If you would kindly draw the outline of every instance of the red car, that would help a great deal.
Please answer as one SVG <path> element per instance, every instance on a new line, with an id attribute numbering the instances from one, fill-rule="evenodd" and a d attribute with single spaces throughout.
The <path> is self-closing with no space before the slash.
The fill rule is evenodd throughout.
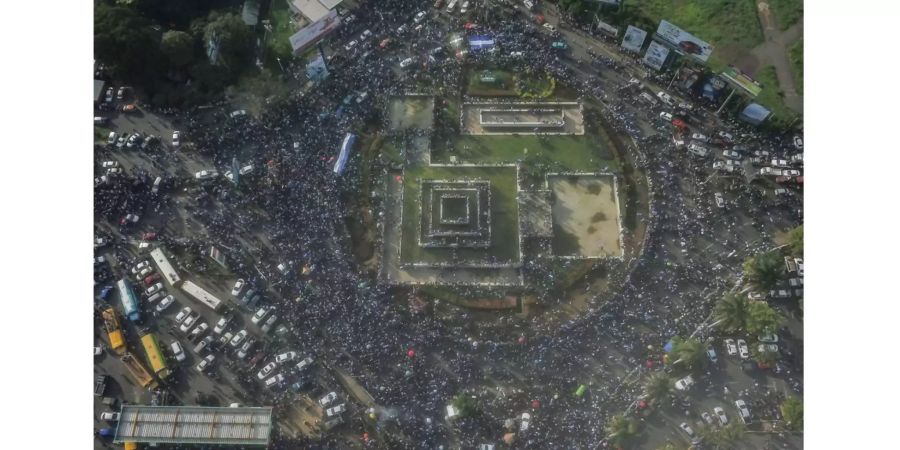
<path id="1" fill-rule="evenodd" d="M 477 25 L 473 23 L 466 23 L 464 26 L 464 28 L 468 30 L 473 29 L 477 27 Z"/>
<path id="2" fill-rule="evenodd" d="M 154 273 L 148 276 L 143 280 L 145 285 L 149 287 L 150 286 L 161 279 L 161 275 L 158 273 Z"/>
<path id="3" fill-rule="evenodd" d="M 135 112 L 137 108 L 135 104 L 126 104 L 121 107 L 121 111 L 125 113 Z"/>
<path id="4" fill-rule="evenodd" d="M 157 236 L 157 232 L 145 232 L 141 234 L 141 239 L 145 241 L 150 241 L 154 240 Z"/>

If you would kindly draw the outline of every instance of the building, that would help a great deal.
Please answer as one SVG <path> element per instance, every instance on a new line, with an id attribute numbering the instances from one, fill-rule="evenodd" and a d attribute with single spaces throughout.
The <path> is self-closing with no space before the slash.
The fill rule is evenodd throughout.
<path id="1" fill-rule="evenodd" d="M 184 444 L 195 445 L 212 444 L 234 446 L 268 446 L 272 425 L 272 407 L 216 407 L 123 405 L 116 429 L 114 442 L 120 444 L 125 442 L 167 444 Z"/>
<path id="2" fill-rule="evenodd" d="M 256 26 L 258 23 L 259 10 L 260 8 L 258 0 L 246 0 L 243 5 L 242 12 L 242 19 L 245 24 L 249 26 Z"/>
<path id="3" fill-rule="evenodd" d="M 295 13 L 301 15 L 311 22 L 315 22 L 323 18 L 338 5 L 343 1 L 341 0 L 287 0 L 290 9 Z"/>

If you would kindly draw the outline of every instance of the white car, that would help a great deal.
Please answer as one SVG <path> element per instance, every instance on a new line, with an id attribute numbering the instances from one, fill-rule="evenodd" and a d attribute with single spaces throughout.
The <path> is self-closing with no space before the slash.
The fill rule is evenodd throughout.
<path id="1" fill-rule="evenodd" d="M 138 133 L 133 133 L 127 140 L 126 147 L 129 148 L 134 148 L 135 146 L 140 144 L 142 140 L 142 136 Z"/>
<path id="2" fill-rule="evenodd" d="M 724 150 L 722 153 L 725 158 L 733 159 L 734 160 L 738 160 L 742 159 L 742 155 L 740 153 L 730 150 Z"/>
<path id="3" fill-rule="evenodd" d="M 181 362 L 185 360 L 186 356 L 183 348 L 180 342 L 176 341 L 171 344 L 171 349 L 176 361 Z"/>
<path id="4" fill-rule="evenodd" d="M 359 38 L 360 42 L 362 42 L 368 39 L 372 36 L 372 32 L 368 29 L 367 29 L 363 31 Z"/>
<path id="5" fill-rule="evenodd" d="M 465 0 L 461 6 L 460 13 L 461 14 L 465 14 L 467 11 L 469 7 L 469 1 L 467 0 L 466 1 Z"/>
<path id="6" fill-rule="evenodd" d="M 218 335 L 222 334 L 230 323 L 233 317 L 227 314 L 218 320 L 212 332 Z"/>
<path id="7" fill-rule="evenodd" d="M 195 312 L 185 318 L 180 327 L 180 330 L 184 333 L 186 333 L 192 329 L 194 325 L 196 325 L 201 314 Z"/>
<path id="8" fill-rule="evenodd" d="M 101 165 L 102 168 L 110 168 L 119 167 L 119 163 L 116 161 L 104 161 Z"/>
<path id="9" fill-rule="evenodd" d="M 204 373 L 211 365 L 215 359 L 215 354 L 209 354 L 196 366 L 196 370 L 201 373 Z"/>
<path id="10" fill-rule="evenodd" d="M 337 396 L 336 392 L 330 392 L 320 399 L 318 401 L 319 404 L 323 407 L 327 406 L 334 401 L 337 397 Z"/>
<path id="11" fill-rule="evenodd" d="M 180 324 L 181 323 L 192 313 L 192 309 L 189 307 L 185 307 L 178 313 L 174 319 L 176 323 Z"/>
<path id="12" fill-rule="evenodd" d="M 157 283 L 147 288 L 145 292 L 149 296 L 155 293 L 163 288 L 163 284 L 161 283 Z"/>
<path id="13" fill-rule="evenodd" d="M 733 141 L 734 138 L 733 135 L 724 131 L 719 131 L 717 135 L 721 138 L 727 141 Z"/>
<path id="14" fill-rule="evenodd" d="M 750 412 L 747 406 L 745 401 L 741 399 L 735 400 L 735 405 L 739 412 L 741 417 L 742 421 L 746 424 L 750 423 Z"/>
<path id="15" fill-rule="evenodd" d="M 112 422 L 116 422 L 118 421 L 120 417 L 120 413 L 116 412 L 104 412 L 100 414 L 100 419 L 105 421 Z"/>
<path id="16" fill-rule="evenodd" d="M 263 380 L 273 372 L 279 365 L 275 362 L 271 362 L 265 366 L 259 371 L 257 375 L 259 380 Z"/>
<path id="17" fill-rule="evenodd" d="M 757 150 L 752 152 L 754 156 L 762 157 L 766 157 L 770 156 L 770 152 L 769 152 L 765 150 Z"/>
<path id="18" fill-rule="evenodd" d="M 528 413 L 522 413 L 520 423 L 520 431 L 526 431 L 529 429 L 531 420 L 531 415 Z"/>
<path id="19" fill-rule="evenodd" d="M 106 174 L 109 176 L 122 174 L 123 173 L 123 169 L 119 167 L 108 168 Z"/>
<path id="20" fill-rule="evenodd" d="M 426 15 L 426 12 L 424 11 L 420 11 L 420 12 L 416 14 L 413 20 L 417 24 L 423 21 Z"/>
<path id="21" fill-rule="evenodd" d="M 241 330 L 231 339 L 230 344 L 233 348 L 237 348 L 245 340 L 249 333 L 245 330 Z"/>
<path id="22" fill-rule="evenodd" d="M 708 137 L 700 133 L 694 133 L 691 135 L 691 139 L 699 141 L 706 142 L 708 141 Z"/>
<path id="23" fill-rule="evenodd" d="M 759 292 L 752 291 L 748 293 L 748 299 L 756 301 L 761 301 L 765 300 L 765 296 L 764 294 Z"/>
<path id="24" fill-rule="evenodd" d="M 213 336 L 205 336 L 201 341 L 197 343 L 193 349 L 193 351 L 199 355 L 202 351 L 206 349 L 212 344 L 213 340 Z"/>
<path id="25" fill-rule="evenodd" d="M 411 58 L 406 58 L 400 62 L 400 66 L 401 68 L 405 68 L 413 64 L 414 60 Z"/>
<path id="26" fill-rule="evenodd" d="M 327 417 L 332 417 L 340 414 L 346 411 L 346 404 L 341 404 L 327 409 L 326 412 Z"/>
<path id="27" fill-rule="evenodd" d="M 800 171 L 795 169 L 785 169 L 783 172 L 783 176 L 790 177 L 795 177 L 800 176 Z"/>
<path id="28" fill-rule="evenodd" d="M 659 117 L 664 120 L 668 122 L 671 122 L 673 118 L 672 114 L 664 111 L 662 112 L 660 112 Z"/>
<path id="29" fill-rule="evenodd" d="M 771 165 L 777 167 L 789 167 L 789 163 L 787 160 L 781 159 L 772 159 L 771 161 Z"/>
<path id="30" fill-rule="evenodd" d="M 313 363 L 313 359 L 310 357 L 306 357 L 298 363 L 297 363 L 295 367 L 297 371 L 301 373 L 303 372 L 310 367 Z"/>
<path id="31" fill-rule="evenodd" d="M 763 353 L 768 352 L 773 353 L 778 352 L 778 347 L 776 344 L 770 343 L 761 343 L 758 345 L 757 352 L 759 353 Z"/>
<path id="32" fill-rule="evenodd" d="M 273 315 L 269 317 L 269 318 L 260 328 L 263 333 L 268 333 L 277 320 L 278 319 L 277 315 Z"/>
<path id="33" fill-rule="evenodd" d="M 206 322 L 202 322 L 193 329 L 190 334 L 189 337 L 190 340 L 193 340 L 199 337 L 208 330 L 209 326 Z"/>
<path id="34" fill-rule="evenodd" d="M 722 194 L 718 192 L 717 191 L 714 195 L 716 206 L 719 208 L 724 208 L 725 206 L 725 202 Z"/>
<path id="35" fill-rule="evenodd" d="M 240 168 L 239 171 L 240 175 L 245 175 L 253 171 L 254 166 L 251 164 L 252 165 L 247 165 Z"/>
<path id="36" fill-rule="evenodd" d="M 704 157 L 708 155 L 709 150 L 705 147 L 692 142 L 687 148 L 689 152 L 695 155 L 700 157 Z"/>
<path id="37" fill-rule="evenodd" d="M 680 429 L 685 432 L 691 440 L 691 444 L 696 444 L 698 441 L 693 429 L 686 423 L 682 422 L 679 426 Z"/>
<path id="38" fill-rule="evenodd" d="M 728 421 L 727 417 L 723 409 L 723 408 L 717 406 L 717 407 L 714 408 L 714 412 L 718 419 L 722 426 L 727 425 Z"/>
<path id="39" fill-rule="evenodd" d="M 551 32 L 556 32 L 556 27 L 549 23 L 545 23 L 544 22 L 543 27 L 547 29 Z"/>
<path id="40" fill-rule="evenodd" d="M 195 178 L 198 180 L 208 180 L 214 178 L 218 176 L 218 172 L 214 170 L 202 170 L 195 173 Z"/>
<path id="41" fill-rule="evenodd" d="M 170 295 L 169 295 L 165 297 L 164 297 L 156 307 L 156 312 L 162 312 L 169 308 L 168 307 L 172 305 L 175 301 L 174 296 Z"/>
<path id="42" fill-rule="evenodd" d="M 296 351 L 291 351 L 284 353 L 280 354 L 275 357 L 275 362 L 281 364 L 292 361 L 292 360 L 296 359 L 297 355 Z"/>
<path id="43" fill-rule="evenodd" d="M 725 344 L 727 353 L 730 356 L 734 356 L 738 354 L 737 346 L 735 345 L 735 341 L 730 338 L 725 340 Z"/>
<path id="44" fill-rule="evenodd" d="M 180 131 L 174 131 L 172 137 L 172 144 L 175 148 L 176 147 L 180 146 Z"/>
<path id="45" fill-rule="evenodd" d="M 245 282 L 243 279 L 238 279 L 235 283 L 235 284 L 230 294 L 236 297 L 239 296 L 241 292 L 243 289 Z"/>
<path id="46" fill-rule="evenodd" d="M 143 261 L 135 265 L 132 269 L 132 274 L 137 274 L 143 269 L 149 267 L 150 264 L 149 261 Z"/>
<path id="47" fill-rule="evenodd" d="M 260 324 L 258 323 L 268 316 L 271 311 L 270 307 L 264 306 L 257 311 L 251 318 L 251 322 L 254 324 Z"/>
<path id="48" fill-rule="evenodd" d="M 255 346 L 255 340 L 251 338 L 246 341 L 237 352 L 237 357 L 242 360 L 246 358 L 249 354 L 250 350 Z"/>
<path id="49" fill-rule="evenodd" d="M 230 117 L 233 118 L 241 117 L 246 115 L 248 113 L 244 110 L 236 110 L 231 113 L 230 112 Z"/>
<path id="50" fill-rule="evenodd" d="M 738 339 L 737 342 L 738 349 L 741 359 L 748 359 L 750 356 L 749 349 L 746 342 L 742 339 Z"/>
<path id="51" fill-rule="evenodd" d="M 113 131 L 111 131 L 108 136 L 107 143 L 109 145 L 113 145 L 115 144 L 118 137 L 117 133 Z"/>
<path id="52" fill-rule="evenodd" d="M 758 339 L 759 342 L 768 343 L 777 343 L 779 342 L 779 338 L 777 334 L 773 334 L 771 335 L 759 336 Z"/>
<path id="53" fill-rule="evenodd" d="M 707 350 L 707 355 L 709 359 L 713 364 L 717 363 L 717 356 L 715 351 L 713 347 L 708 345 Z"/>
<path id="54" fill-rule="evenodd" d="M 273 387 L 273 386 L 281 384 L 284 380 L 285 378 L 283 374 L 278 374 L 274 376 L 265 381 L 266 388 L 267 387 Z"/>
<path id="55" fill-rule="evenodd" d="M 694 383 L 694 381 L 691 375 L 685 377 L 676 381 L 674 384 L 675 389 L 682 391 L 688 390 Z"/>
<path id="56" fill-rule="evenodd" d="M 345 51 L 350 51 L 357 45 L 357 41 L 355 40 L 351 40 L 351 41 L 347 43 L 344 47 Z"/>
<path id="57" fill-rule="evenodd" d="M 708 412 L 705 411 L 701 413 L 701 417 L 707 425 L 711 426 L 715 423 L 713 418 L 712 417 Z"/>
<path id="58" fill-rule="evenodd" d="M 797 135 L 793 137 L 793 143 L 795 147 L 799 150 L 803 150 L 803 139 L 798 135 Z"/>
<path id="59" fill-rule="evenodd" d="M 149 267 L 146 267 L 142 269 L 135 275 L 136 280 L 140 281 L 142 279 L 146 277 L 151 273 L 153 272 L 153 268 Z M 148 293 L 149 296 L 153 293 Z M 161 283 L 156 283 L 159 284 Z"/>
<path id="60" fill-rule="evenodd" d="M 123 133 L 123 134 L 119 136 L 116 145 L 117 148 L 121 148 L 125 147 L 127 140 L 127 134 Z"/>

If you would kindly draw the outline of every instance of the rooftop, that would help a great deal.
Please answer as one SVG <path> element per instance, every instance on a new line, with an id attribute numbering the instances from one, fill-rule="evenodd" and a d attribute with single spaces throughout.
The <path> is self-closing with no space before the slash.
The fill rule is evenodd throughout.
<path id="1" fill-rule="evenodd" d="M 119 443 L 126 442 L 203 444 L 248 445 L 268 446 L 272 424 L 272 407 L 236 407 L 161 406 L 123 405 L 116 431 L 114 442 Z"/>
<path id="2" fill-rule="evenodd" d="M 315 22 L 325 17 L 329 11 L 335 8 L 343 0 L 288 0 L 291 9 L 307 18 L 311 22 Z"/>

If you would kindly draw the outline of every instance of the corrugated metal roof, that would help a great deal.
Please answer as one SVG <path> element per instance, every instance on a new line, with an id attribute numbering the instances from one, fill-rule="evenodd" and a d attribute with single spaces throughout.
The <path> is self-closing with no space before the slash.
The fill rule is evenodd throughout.
<path id="1" fill-rule="evenodd" d="M 272 407 L 240 407 L 158 406 L 124 405 L 117 426 L 114 442 L 118 443 L 127 442 L 204 444 L 251 445 L 267 446 L 271 430 L 272 420 Z"/>

